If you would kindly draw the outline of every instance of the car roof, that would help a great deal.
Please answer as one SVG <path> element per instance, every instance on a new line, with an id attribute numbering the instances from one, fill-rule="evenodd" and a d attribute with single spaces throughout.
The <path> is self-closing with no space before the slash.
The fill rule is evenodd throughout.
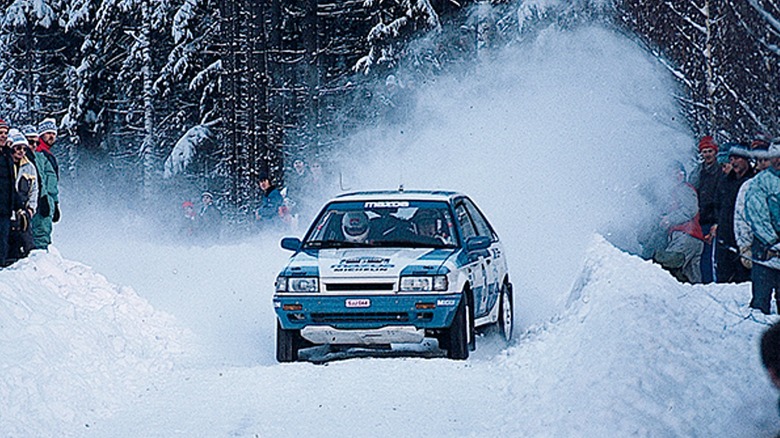
<path id="1" fill-rule="evenodd" d="M 332 201 L 354 201 L 395 200 L 449 201 L 456 197 L 466 196 L 459 192 L 436 190 L 383 190 L 379 191 L 361 191 L 345 193 L 335 197 Z"/>

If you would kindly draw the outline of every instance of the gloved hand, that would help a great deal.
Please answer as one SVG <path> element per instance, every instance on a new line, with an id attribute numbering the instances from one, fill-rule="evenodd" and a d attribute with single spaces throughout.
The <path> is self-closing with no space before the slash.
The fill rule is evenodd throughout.
<path id="1" fill-rule="evenodd" d="M 23 232 L 27 230 L 29 226 L 29 218 L 25 209 L 20 209 L 16 211 L 16 218 L 19 230 Z"/>
<path id="2" fill-rule="evenodd" d="M 52 220 L 55 223 L 59 221 L 60 219 L 60 211 L 58 202 L 55 202 L 54 205 L 54 212 Z"/>
<path id="3" fill-rule="evenodd" d="M 746 269 L 752 269 L 752 250 L 750 246 L 739 247 L 740 261 Z"/>
<path id="4" fill-rule="evenodd" d="M 39 199 L 38 206 L 38 212 L 40 216 L 45 217 L 49 217 L 51 213 L 50 207 L 49 200 L 48 196 L 44 196 Z"/>

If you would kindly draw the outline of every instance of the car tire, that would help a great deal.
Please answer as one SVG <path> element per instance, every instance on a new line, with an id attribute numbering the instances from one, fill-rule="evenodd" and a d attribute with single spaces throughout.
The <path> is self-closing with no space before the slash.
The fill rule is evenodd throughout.
<path id="1" fill-rule="evenodd" d="M 276 347 L 276 355 L 277 361 L 281 363 L 294 362 L 298 360 L 298 353 L 301 342 L 300 332 L 297 330 L 289 330 L 283 329 L 277 320 Z"/>
<path id="2" fill-rule="evenodd" d="M 471 331 L 469 313 L 469 308 L 466 296 L 464 295 L 461 300 L 451 325 L 444 333 L 445 343 L 447 346 L 447 357 L 456 360 L 466 360 L 469 356 L 469 331 Z"/>
<path id="3" fill-rule="evenodd" d="M 502 287 L 500 299 L 499 316 L 497 322 L 497 326 L 498 332 L 506 343 L 510 342 L 512 338 L 514 326 L 513 299 L 513 293 L 511 285 L 504 284 Z"/>

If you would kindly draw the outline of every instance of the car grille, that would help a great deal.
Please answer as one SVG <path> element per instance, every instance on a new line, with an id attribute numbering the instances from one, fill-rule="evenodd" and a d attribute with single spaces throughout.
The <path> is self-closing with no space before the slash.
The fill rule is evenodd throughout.
<path id="1" fill-rule="evenodd" d="M 404 322 L 409 321 L 409 315 L 404 312 L 357 312 L 353 313 L 313 313 L 311 316 L 313 322 L 318 323 L 340 323 L 363 322 L 371 322 L 375 323 L 388 322 Z"/>
<path id="2" fill-rule="evenodd" d="M 333 291 L 392 291 L 394 287 L 394 283 L 325 283 L 326 290 L 330 292 Z"/>

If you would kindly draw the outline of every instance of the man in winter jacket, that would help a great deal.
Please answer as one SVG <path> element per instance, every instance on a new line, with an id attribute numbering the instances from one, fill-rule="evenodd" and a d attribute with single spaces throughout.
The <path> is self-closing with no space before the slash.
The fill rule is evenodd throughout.
<path id="1" fill-rule="evenodd" d="M 255 214 L 256 219 L 260 225 L 276 225 L 281 223 L 281 213 L 280 209 L 284 206 L 284 199 L 279 191 L 271 182 L 268 174 L 261 174 L 259 178 L 259 184 L 262 191 L 262 196 L 261 203 Z"/>
<path id="2" fill-rule="evenodd" d="M 769 314 L 771 310 L 771 299 L 774 291 L 776 300 L 780 299 L 777 294 L 780 289 L 780 270 L 765 266 L 766 262 L 780 256 L 780 144 L 772 143 L 766 156 L 771 160 L 771 166 L 754 177 L 751 182 L 745 196 L 745 212 L 747 220 L 753 233 L 752 253 L 754 262 L 752 275 L 753 285 L 753 294 L 750 304 L 751 308 L 759 309 L 763 314 Z"/>
<path id="3" fill-rule="evenodd" d="M 0 119 L 0 147 L 4 147 L 8 139 L 8 133 L 10 128 L 9 124 L 2 119 Z"/>
<path id="4" fill-rule="evenodd" d="M 40 192 L 38 211 L 32 219 L 32 230 L 35 249 L 47 249 L 51 242 L 52 224 L 58 221 L 60 217 L 58 183 L 59 178 L 57 161 L 50 150 L 57 138 L 57 127 L 54 119 L 46 119 L 38 125 L 39 142 L 36 148 L 35 157 L 35 162 L 40 178 L 39 188 Z"/>
<path id="5" fill-rule="evenodd" d="M 23 204 L 15 187 L 15 177 L 14 164 L 11 155 L 11 151 L 10 144 L 6 141 L 0 147 L 0 265 L 5 266 L 9 265 L 8 254 L 10 229 L 12 214 L 23 208 Z"/>
<path id="6" fill-rule="evenodd" d="M 716 257 L 717 263 L 716 274 L 718 283 L 732 282 L 737 283 L 750 281 L 750 272 L 740 261 L 734 229 L 734 215 L 737 196 L 741 186 L 755 175 L 750 159 L 751 153 L 746 145 L 734 144 L 728 148 L 729 159 L 731 166 L 730 172 L 723 177 L 719 185 L 717 196 L 719 200 L 717 211 L 717 242 Z"/>
<path id="7" fill-rule="evenodd" d="M 37 205 L 39 194 L 36 168 L 27 156 L 29 145 L 26 137 L 18 130 L 12 129 L 9 134 L 11 141 L 12 155 L 16 177 L 16 189 L 23 203 L 23 208 L 12 212 L 11 227 L 9 239 L 8 261 L 12 262 L 27 256 L 33 247 L 33 242 L 30 224 L 31 219 L 37 209 Z"/>
<path id="8" fill-rule="evenodd" d="M 213 202 L 213 195 L 209 192 L 204 192 L 201 197 L 202 205 L 197 220 L 198 228 L 198 234 L 200 238 L 206 241 L 211 241 L 216 240 L 220 237 L 222 218 L 222 214 Z"/>
<path id="9" fill-rule="evenodd" d="M 701 167 L 692 173 L 691 183 L 697 192 L 700 218 L 700 223 L 705 240 L 701 260 L 701 279 L 703 283 L 709 283 L 715 280 L 714 266 L 715 248 L 714 242 L 717 231 L 718 186 L 722 177 L 722 172 L 717 161 L 718 146 L 712 136 L 704 136 L 699 142 L 698 149 L 702 159 Z"/>

